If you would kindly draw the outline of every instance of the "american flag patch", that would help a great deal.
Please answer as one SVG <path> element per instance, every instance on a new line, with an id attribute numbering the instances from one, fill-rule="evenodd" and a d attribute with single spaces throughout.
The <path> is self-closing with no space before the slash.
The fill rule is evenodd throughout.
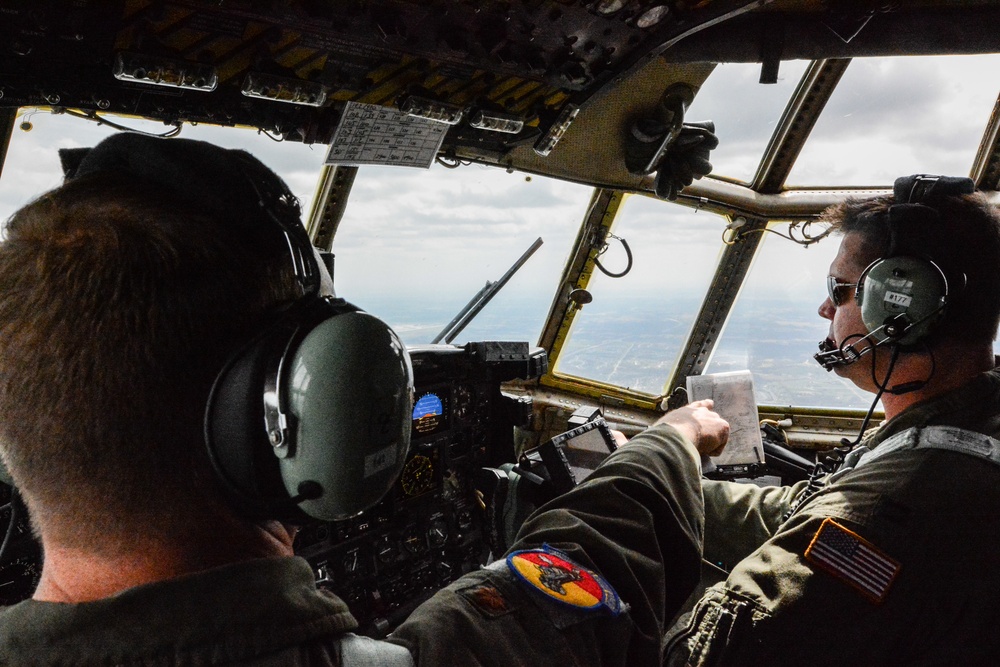
<path id="1" fill-rule="evenodd" d="M 901 567 L 900 563 L 891 558 L 860 536 L 830 518 L 826 518 L 813 538 L 805 553 L 807 560 L 844 581 L 861 592 L 864 596 L 877 603 L 882 602 Z"/>

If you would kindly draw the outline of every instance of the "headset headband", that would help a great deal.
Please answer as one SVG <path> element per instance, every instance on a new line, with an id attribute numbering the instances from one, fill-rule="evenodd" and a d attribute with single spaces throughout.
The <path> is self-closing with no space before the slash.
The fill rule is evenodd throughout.
<path id="1" fill-rule="evenodd" d="M 935 247 L 934 239 L 939 235 L 942 222 L 940 213 L 936 206 L 943 198 L 970 194 L 975 191 L 975 185 L 971 178 L 938 176 L 919 174 L 896 179 L 893 190 L 894 202 L 888 209 L 888 222 L 889 240 L 884 257 L 908 255 L 930 259 L 927 249 Z"/>
<path id="2" fill-rule="evenodd" d="M 246 151 L 222 148 L 197 140 L 155 137 L 134 133 L 123 132 L 109 137 L 92 148 L 60 149 L 59 154 L 66 182 L 97 173 L 123 173 L 154 185 L 159 190 L 220 221 L 225 221 L 242 234 L 250 236 L 253 241 L 274 242 L 274 222 L 282 233 L 292 260 L 293 269 L 304 295 L 318 294 L 321 276 L 308 235 L 301 224 L 299 203 L 281 178 Z"/>
<path id="3" fill-rule="evenodd" d="M 900 204 L 920 204 L 929 203 L 940 198 L 970 194 L 975 193 L 975 182 L 969 177 L 955 177 L 921 174 L 916 174 L 909 176 L 897 178 L 894 183 L 893 193 L 895 201 Z"/>

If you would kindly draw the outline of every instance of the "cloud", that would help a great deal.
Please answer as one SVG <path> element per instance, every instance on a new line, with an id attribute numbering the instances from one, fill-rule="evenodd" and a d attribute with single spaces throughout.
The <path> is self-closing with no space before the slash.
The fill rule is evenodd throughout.
<path id="1" fill-rule="evenodd" d="M 967 175 L 1000 86 L 1000 55 L 853 59 L 819 119 L 788 181 L 794 185 L 885 185 L 901 174 L 923 172 Z M 713 173 L 745 181 L 752 177 L 786 104 L 808 62 L 803 61 L 781 62 L 779 84 L 759 85 L 759 64 L 726 64 L 718 66 L 700 90 L 686 117 L 691 120 L 713 119 L 721 145 L 712 153 Z"/>
<path id="2" fill-rule="evenodd" d="M 702 86 L 686 115 L 687 120 L 713 120 L 721 145 L 711 153 L 715 173 L 746 181 L 753 176 L 787 102 L 808 65 L 807 61 L 781 62 L 778 84 L 759 84 L 760 65 L 755 63 L 732 63 L 719 65 Z"/>
<path id="3" fill-rule="evenodd" d="M 61 148 L 92 146 L 119 130 L 69 115 L 29 110 L 21 114 L 18 123 L 30 122 L 30 131 L 15 128 L 0 184 L 0 219 L 6 220 L 14 211 L 44 192 L 59 185 L 62 179 L 57 150 Z M 314 194 L 319 169 L 325 156 L 325 147 L 313 147 L 293 142 L 276 142 L 254 131 L 198 125 L 184 125 L 180 137 L 209 141 L 228 148 L 242 148 L 252 153 L 284 178 L 293 192 L 303 202 L 306 212 Z M 168 131 L 170 127 L 159 122 L 130 118 L 115 117 L 114 121 L 132 129 L 158 134 Z"/>
<path id="4" fill-rule="evenodd" d="M 949 56 L 940 57 L 857 59 L 852 62 L 813 131 L 789 178 L 789 183 L 797 185 L 888 185 L 898 176 L 910 173 L 968 174 L 1000 86 L 1000 56 Z"/>
<path id="5" fill-rule="evenodd" d="M 454 311 L 488 281 L 497 281 L 539 236 L 545 240 L 541 248 L 528 260 L 504 290 L 504 297 L 516 296 L 538 302 L 539 292 L 549 301 L 588 203 L 592 188 L 521 174 L 509 174 L 500 169 L 475 166 L 449 170 L 435 166 L 431 170 L 361 167 L 344 218 L 340 225 L 334 250 L 338 257 L 337 284 L 343 295 L 356 294 L 360 298 L 373 298 L 389 284 L 403 301 L 448 299 L 456 302 Z"/>

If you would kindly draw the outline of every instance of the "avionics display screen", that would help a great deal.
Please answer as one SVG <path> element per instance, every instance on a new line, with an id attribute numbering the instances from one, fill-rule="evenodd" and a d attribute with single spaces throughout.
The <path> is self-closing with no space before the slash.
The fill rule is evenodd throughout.
<path id="1" fill-rule="evenodd" d="M 432 434 L 447 428 L 450 417 L 449 408 L 450 401 L 448 387 L 442 387 L 417 391 L 412 416 L 412 437 L 416 438 Z"/>
<path id="2" fill-rule="evenodd" d="M 603 420 L 590 422 L 552 438 L 552 442 L 561 448 L 569 465 L 576 483 L 582 482 L 618 447 L 606 424 Z"/>

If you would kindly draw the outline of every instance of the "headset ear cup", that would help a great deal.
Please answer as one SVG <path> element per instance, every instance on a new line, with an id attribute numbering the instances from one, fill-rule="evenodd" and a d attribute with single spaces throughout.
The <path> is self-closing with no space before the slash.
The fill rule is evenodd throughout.
<path id="1" fill-rule="evenodd" d="M 287 327 L 277 327 L 269 330 L 231 358 L 215 381 L 206 409 L 205 436 L 209 457 L 220 481 L 228 494 L 242 512 L 253 517 L 291 518 L 278 508 L 290 504 L 283 502 L 288 497 L 281 479 L 279 467 L 266 433 L 263 405 L 263 389 L 268 373 L 287 345 L 292 330 Z"/>
<path id="2" fill-rule="evenodd" d="M 927 260 L 908 256 L 897 256 L 878 260 L 865 269 L 859 281 L 856 297 L 867 332 L 875 334 L 876 343 L 890 338 L 885 329 L 887 322 L 901 320 L 905 326 L 905 333 L 895 340 L 902 345 L 912 345 L 925 339 L 933 330 L 934 326 L 943 314 L 948 295 L 948 285 L 943 273 L 937 265 Z"/>
<path id="3" fill-rule="evenodd" d="M 279 461 L 286 488 L 293 494 L 305 482 L 322 488 L 322 495 L 302 501 L 301 510 L 318 519 L 335 520 L 355 515 L 377 503 L 394 484 L 404 464 L 409 445 L 413 405 L 412 367 L 404 345 L 390 328 L 375 317 L 362 312 L 347 312 L 320 321 L 287 353 L 282 365 L 286 391 L 284 400 L 294 437 L 291 454 Z"/>
<path id="4" fill-rule="evenodd" d="M 340 519 L 355 515 L 379 501 L 396 481 L 408 451 L 413 407 L 412 369 L 406 348 L 389 326 L 340 299 L 310 297 L 299 302 L 280 321 L 229 360 L 215 381 L 206 409 L 205 435 L 209 456 L 219 479 L 239 510 L 254 518 L 273 518 L 294 522 Z M 284 437 L 277 447 L 270 441 L 265 413 L 272 402 L 280 411 Z"/>

